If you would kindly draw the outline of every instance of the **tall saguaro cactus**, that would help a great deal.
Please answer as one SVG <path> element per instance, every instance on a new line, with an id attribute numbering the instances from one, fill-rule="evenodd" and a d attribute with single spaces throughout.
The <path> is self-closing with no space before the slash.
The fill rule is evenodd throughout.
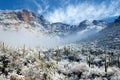
<path id="1" fill-rule="evenodd" d="M 105 50 L 105 71 L 107 75 L 108 64 L 107 63 L 107 54 Z"/>
<path id="2" fill-rule="evenodd" d="M 58 63 L 60 55 L 60 50 L 58 46 L 58 49 L 56 51 L 57 63 Z"/>
<path id="3" fill-rule="evenodd" d="M 5 45 L 3 41 L 3 44 L 2 49 L 5 53 Z"/>
<path id="4" fill-rule="evenodd" d="M 41 59 L 40 52 L 40 50 L 38 54 L 39 54 L 39 61 Z"/>
<path id="5" fill-rule="evenodd" d="M 109 66 L 111 66 L 112 60 L 111 56 L 110 55 L 108 59 L 109 61 Z"/>
<path id="6" fill-rule="evenodd" d="M 91 62 L 91 58 L 90 53 L 88 57 L 88 62 L 90 68 Z"/>
<path id="7" fill-rule="evenodd" d="M 23 59 L 25 55 L 25 44 L 23 47 Z"/>
<path id="8" fill-rule="evenodd" d="M 117 61 L 119 69 L 120 67 L 120 60 L 118 55 L 118 60 Z"/>

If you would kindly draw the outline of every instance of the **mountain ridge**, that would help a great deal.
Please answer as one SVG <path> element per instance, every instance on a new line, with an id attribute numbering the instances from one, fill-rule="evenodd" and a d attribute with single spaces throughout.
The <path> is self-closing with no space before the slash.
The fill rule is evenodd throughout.
<path id="1" fill-rule="evenodd" d="M 3 19 L 7 18 L 9 20 L 14 19 L 14 21 L 10 22 L 11 21 L 7 22 L 9 23 L 5 22 L 6 24 L 11 23 L 15 23 L 13 24 L 17 25 L 21 22 L 24 22 L 25 24 L 29 24 L 34 27 L 38 26 L 35 24 L 39 24 L 39 25 L 44 27 L 42 28 L 46 28 L 49 32 L 52 32 L 52 30 L 65 29 L 63 30 L 69 31 L 72 27 L 74 31 L 75 30 L 79 29 L 79 26 L 85 21 L 81 22 L 80 23 L 79 25 L 72 25 L 59 22 L 53 23 L 51 23 L 45 19 L 43 15 L 37 16 L 39 15 L 37 15 L 31 11 L 29 11 L 24 9 L 22 10 L 9 10 L 3 11 L 5 10 L 0 11 L 1 16 L 4 15 L 2 16 L 9 15 L 3 18 Z M 2 21 L 2 17 L 0 20 Z M 0 23 L 4 23 L 2 22 L 0 22 Z M 55 26 L 56 29 L 54 29 Z M 90 25 L 89 23 L 88 25 Z M 97 25 L 96 23 L 95 25 Z M 64 25 L 64 29 L 63 27 Z"/>
<path id="2" fill-rule="evenodd" d="M 37 16 L 39 15 L 37 15 L 31 11 L 26 10 L 22 9 L 24 10 L 15 10 L 17 11 L 12 10 L 0 11 L 0 29 L 6 31 L 16 31 L 20 32 L 21 31 L 31 33 L 36 35 L 34 36 L 41 37 L 39 36 L 44 36 L 44 41 L 46 37 L 48 41 L 50 37 L 51 38 L 50 42 L 57 40 L 57 43 L 60 43 L 62 39 L 63 44 L 64 43 L 67 42 L 65 43 L 80 41 L 87 38 L 88 40 L 93 39 L 93 41 L 98 40 L 99 43 L 101 43 L 104 38 L 108 43 L 110 41 L 106 40 L 107 36 L 105 35 L 110 34 L 117 34 L 110 31 L 114 30 L 118 32 L 117 29 L 118 28 L 112 28 L 116 26 L 120 27 L 119 26 L 120 21 L 120 17 L 113 22 L 112 23 L 108 23 L 104 21 L 100 20 L 95 20 L 91 21 L 85 20 L 81 22 L 77 25 L 72 25 L 59 22 L 53 23 L 51 23 L 45 19 L 43 15 Z M 54 40 L 51 39 L 54 38 Z M 113 37 L 112 35 L 111 37 Z M 59 39 L 60 37 L 60 41 Z M 102 44 L 104 44 L 103 42 Z"/>

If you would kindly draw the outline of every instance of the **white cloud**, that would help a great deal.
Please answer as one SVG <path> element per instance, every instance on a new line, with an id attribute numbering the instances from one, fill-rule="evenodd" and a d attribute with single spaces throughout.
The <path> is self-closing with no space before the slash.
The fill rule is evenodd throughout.
<path id="1" fill-rule="evenodd" d="M 70 4 L 63 8 L 63 7 L 56 8 L 56 9 L 50 12 L 49 12 L 45 15 L 46 19 L 50 21 L 51 22 L 62 22 L 70 24 L 77 24 L 81 21 L 86 20 L 84 19 L 92 20 L 97 19 L 101 19 L 109 17 L 117 16 L 120 15 L 120 10 L 119 3 L 120 5 L 120 0 L 112 0 L 109 4 L 108 6 L 105 2 L 100 3 L 102 4 L 95 5 L 97 4 L 83 3 L 75 5 L 72 5 Z"/>

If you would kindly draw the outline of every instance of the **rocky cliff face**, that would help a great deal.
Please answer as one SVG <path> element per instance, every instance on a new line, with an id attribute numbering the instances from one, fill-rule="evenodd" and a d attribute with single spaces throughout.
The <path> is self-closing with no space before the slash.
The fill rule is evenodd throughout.
<path id="1" fill-rule="evenodd" d="M 42 32 L 43 30 L 43 29 L 42 25 L 38 22 L 38 18 L 37 17 L 33 12 L 26 10 L 3 10 L 1 11 L 0 12 L 0 28 L 4 29 L 5 30 L 19 30 L 23 28 L 28 29 L 32 29 L 35 28 L 33 29 L 39 28 Z"/>
<path id="2" fill-rule="evenodd" d="M 22 10 L 22 15 L 23 19 L 25 22 L 29 22 L 30 20 L 30 15 L 28 11 L 26 10 Z"/>
<path id="3" fill-rule="evenodd" d="M 34 21 L 36 19 L 36 15 L 32 12 L 30 12 L 27 10 L 22 10 L 22 17 L 25 23 L 26 21 L 27 23 L 31 21 Z"/>

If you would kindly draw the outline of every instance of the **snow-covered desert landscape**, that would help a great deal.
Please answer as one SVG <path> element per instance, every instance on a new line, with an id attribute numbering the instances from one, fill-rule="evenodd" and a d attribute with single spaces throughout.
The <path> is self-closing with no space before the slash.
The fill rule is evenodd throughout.
<path id="1" fill-rule="evenodd" d="M 14 5 L 11 3 L 15 1 L 14 7 L 11 7 L 9 5 L 5 5 L 8 1 L 6 0 L 6 2 L 1 0 L 0 2 L 0 80 L 120 80 L 120 10 L 119 3 L 120 5 L 120 0 L 112 1 L 114 0 L 108 0 L 104 1 L 98 0 L 79 0 L 81 1 L 76 0 L 72 2 L 72 0 L 63 0 L 56 2 L 56 0 L 51 1 L 47 0 L 28 0 L 29 6 L 25 3 L 21 5 L 22 1 L 17 1 L 13 0 L 10 2 L 11 6 Z M 34 4 L 36 6 L 30 6 Z M 37 12 L 35 11 L 37 7 Z M 18 4 L 20 8 L 18 8 Z M 2 2 L 4 5 L 1 4 Z M 55 7 L 60 6 L 57 8 Z"/>

